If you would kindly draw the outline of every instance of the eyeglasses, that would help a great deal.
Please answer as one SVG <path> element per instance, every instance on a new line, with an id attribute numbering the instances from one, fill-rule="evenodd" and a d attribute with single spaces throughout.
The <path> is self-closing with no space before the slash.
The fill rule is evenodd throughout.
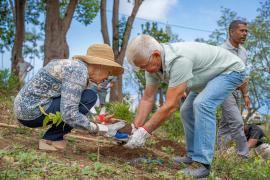
<path id="1" fill-rule="evenodd" d="M 146 64 L 138 66 L 136 66 L 137 68 L 137 70 L 145 70 L 149 65 L 150 63 L 151 65 L 152 56 L 153 55 L 151 55 L 148 60 Z"/>

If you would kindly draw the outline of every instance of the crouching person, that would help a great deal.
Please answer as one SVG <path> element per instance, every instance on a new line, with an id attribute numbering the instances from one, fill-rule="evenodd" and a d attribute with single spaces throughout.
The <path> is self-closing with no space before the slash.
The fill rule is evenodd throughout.
<path id="1" fill-rule="evenodd" d="M 256 153 L 262 157 L 262 158 L 266 160 L 270 159 L 270 144 L 264 143 L 263 137 L 264 138 L 265 136 L 263 131 L 259 126 L 252 124 L 245 124 L 244 127 L 245 136 L 246 136 L 248 144 L 248 148 L 250 149 L 255 148 Z"/>
<path id="2" fill-rule="evenodd" d="M 92 81 L 98 84 L 107 79 L 109 75 L 120 75 L 124 72 L 122 66 L 115 62 L 113 51 L 108 45 L 102 44 L 96 44 L 89 47 L 86 55 L 80 55 L 73 57 L 73 60 L 67 59 L 61 59 L 53 60 L 45 66 L 23 87 L 15 98 L 14 107 L 15 114 L 19 122 L 25 126 L 32 128 L 42 127 L 45 115 L 41 112 L 43 108 L 46 114 L 60 112 L 62 121 L 60 124 L 52 124 L 52 122 L 47 123 L 52 125 L 45 133 L 43 137 L 39 142 L 39 149 L 48 150 L 64 150 L 66 146 L 66 142 L 64 139 L 64 135 L 68 133 L 74 128 L 79 128 L 94 133 L 98 131 L 109 136 L 114 136 L 118 129 L 122 128 L 125 125 L 122 121 L 111 125 L 105 125 L 93 123 L 86 115 L 95 104 L 97 99 L 96 93 L 88 88 L 89 81 Z"/>
<path id="3" fill-rule="evenodd" d="M 146 87 L 138 108 L 137 114 L 134 120 L 134 132 L 125 146 L 129 148 L 135 148 L 143 146 L 146 140 L 151 134 L 156 129 L 178 108 L 182 97 L 186 89 L 191 90 L 181 108 L 181 113 L 184 126 L 187 146 L 187 156 L 179 158 L 179 162 L 187 163 L 192 165 L 182 170 L 184 174 L 193 176 L 199 178 L 209 176 L 210 168 L 213 159 L 216 134 L 216 129 L 215 110 L 229 95 L 235 89 L 240 85 L 245 77 L 244 71 L 245 66 L 241 59 L 223 48 L 202 43 L 190 42 L 186 42 L 167 44 L 159 44 L 153 37 L 145 35 L 140 35 L 133 40 L 128 46 L 127 51 L 127 57 L 130 63 L 137 67 L 145 70 L 146 83 Z M 168 88 L 166 94 L 166 101 L 153 115 L 145 124 L 145 121 L 152 109 L 155 100 L 155 96 L 161 81 L 168 83 Z"/>

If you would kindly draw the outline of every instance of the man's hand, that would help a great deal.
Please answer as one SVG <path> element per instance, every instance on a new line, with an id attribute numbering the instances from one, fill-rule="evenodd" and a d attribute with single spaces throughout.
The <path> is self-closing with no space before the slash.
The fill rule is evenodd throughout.
<path id="1" fill-rule="evenodd" d="M 141 127 L 137 129 L 130 138 L 127 143 L 123 146 L 130 149 L 138 148 L 144 146 L 146 139 L 150 137 L 151 135 L 142 127 Z"/>
<path id="2" fill-rule="evenodd" d="M 245 107 L 249 112 L 250 108 L 250 100 L 249 96 L 244 96 L 243 98 L 244 98 Z"/>

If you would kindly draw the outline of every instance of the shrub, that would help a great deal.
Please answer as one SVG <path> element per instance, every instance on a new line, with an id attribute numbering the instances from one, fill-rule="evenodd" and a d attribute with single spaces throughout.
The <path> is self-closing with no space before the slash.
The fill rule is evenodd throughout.
<path id="1" fill-rule="evenodd" d="M 108 114 L 113 114 L 115 118 L 120 119 L 126 120 L 127 122 L 132 123 L 134 116 L 134 114 L 128 110 L 130 109 L 130 108 L 128 104 L 127 103 L 119 102 L 114 102 L 106 104 L 106 107 Z"/>
<path id="2" fill-rule="evenodd" d="M 7 69 L 3 70 L 0 70 L 0 95 L 4 97 L 5 96 L 11 96 L 16 94 L 19 87 L 19 79 L 15 74 L 11 72 Z"/>
<path id="3" fill-rule="evenodd" d="M 169 119 L 165 121 L 165 123 L 161 126 L 162 130 L 164 130 L 168 136 L 170 138 L 174 140 L 184 139 L 184 129 L 182 123 L 182 122 L 179 111 L 176 111 Z"/>

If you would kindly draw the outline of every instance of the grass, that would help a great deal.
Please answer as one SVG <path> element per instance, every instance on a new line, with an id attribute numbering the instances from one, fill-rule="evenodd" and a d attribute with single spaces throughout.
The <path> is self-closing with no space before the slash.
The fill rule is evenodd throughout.
<path id="1" fill-rule="evenodd" d="M 17 141 L 10 141 L 10 144 L 0 151 L 0 179 L 135 179 L 133 178 L 142 179 L 146 178 L 153 179 L 191 179 L 184 177 L 179 168 L 175 170 L 173 163 L 170 161 L 162 166 L 157 164 L 149 164 L 145 163 L 138 167 L 118 159 L 101 156 L 100 161 L 97 161 L 97 153 L 82 152 L 78 150 L 72 154 L 66 155 L 60 157 L 52 153 L 41 152 L 36 149 L 36 144 L 39 133 L 45 130 L 41 129 L 37 132 L 27 128 L 11 129 L 2 129 L 1 126 L 0 139 L 10 138 Z M 233 152 L 228 152 L 220 154 L 216 153 L 212 166 L 211 175 L 206 179 L 225 179 L 266 180 L 270 179 L 270 160 L 265 161 L 258 156 L 252 150 L 253 154 L 250 159 L 246 160 L 241 159 Z M 183 141 L 184 134 L 182 125 L 179 119 L 179 114 L 175 113 L 156 133 L 160 139 L 172 139 L 179 142 Z M 5 123 L 15 123 L 12 113 L 12 102 L 10 98 L 5 98 L 0 100 L 0 116 L 5 117 Z M 161 147 L 161 151 L 171 157 L 175 153 L 173 149 L 169 147 Z M 157 139 L 149 138 L 146 145 L 149 148 L 154 148 L 158 143 Z M 79 142 L 71 138 L 68 145 L 73 149 L 83 142 Z M 126 108 L 117 115 L 122 117 L 128 109 Z M 19 137 L 24 138 L 21 142 Z M 130 119 L 133 114 L 129 114 Z M 116 110 L 118 107 L 114 107 Z M 31 141 L 31 143 L 26 142 Z"/>

